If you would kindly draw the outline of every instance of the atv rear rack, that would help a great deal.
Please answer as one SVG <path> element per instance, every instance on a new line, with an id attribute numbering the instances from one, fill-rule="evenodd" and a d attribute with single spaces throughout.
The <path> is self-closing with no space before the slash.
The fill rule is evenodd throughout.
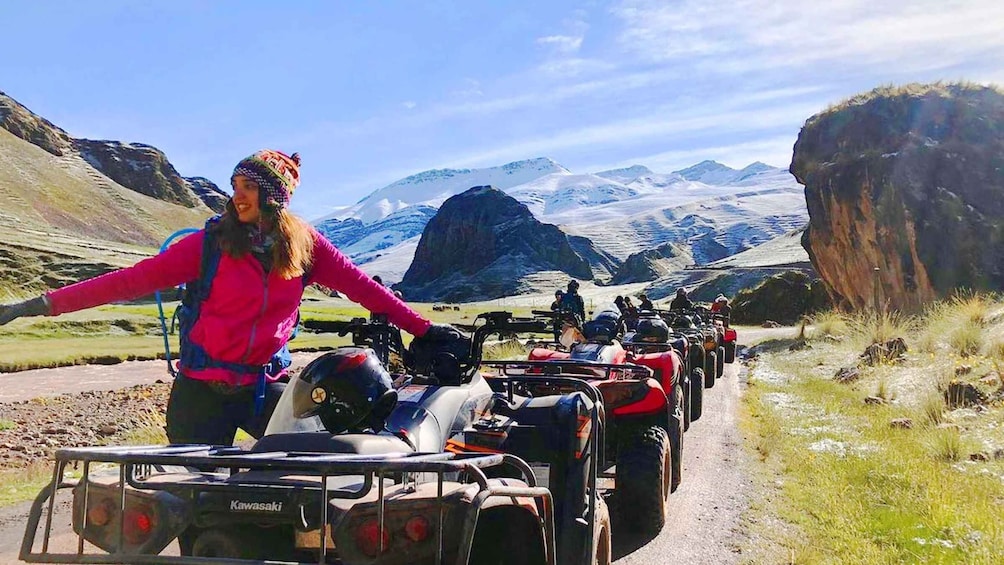
<path id="1" fill-rule="evenodd" d="M 616 379 L 644 379 L 653 377 L 654 372 L 651 368 L 640 365 L 628 364 L 614 364 L 600 363 L 571 359 L 554 359 L 550 360 L 518 360 L 496 361 L 481 361 L 482 366 L 498 369 L 501 376 L 507 377 L 516 376 L 539 377 L 567 377 L 586 380 L 599 379 L 607 380 Z"/>
<path id="2" fill-rule="evenodd" d="M 511 404 L 514 400 L 516 387 L 521 384 L 538 384 L 543 382 L 555 385 L 581 393 L 589 399 L 592 405 L 589 412 L 589 419 L 592 432 L 589 436 L 588 453 L 587 512 L 584 518 L 588 527 L 584 542 L 588 552 L 592 552 L 595 532 L 592 526 L 596 518 L 599 492 L 597 478 L 604 473 L 599 464 L 605 458 L 604 446 L 601 440 L 605 435 L 604 420 L 601 416 L 603 401 L 600 391 L 582 375 L 552 374 L 526 374 L 525 369 L 529 366 L 537 367 L 555 363 L 536 361 L 483 361 L 482 366 L 499 368 L 501 375 L 486 377 L 502 385 L 502 392 L 493 386 L 497 393 L 501 392 Z M 600 367 L 608 371 L 625 367 L 620 365 L 589 363 L 584 363 L 593 367 Z M 651 376 L 651 369 L 639 366 L 643 374 Z M 569 531 L 558 532 L 558 536 L 568 536 Z M 506 370 L 511 369 L 524 371 L 511 374 Z M 559 365 L 571 365 L 567 363 L 556 363 Z M 568 560 L 567 555 L 562 562 Z"/>
<path id="3" fill-rule="evenodd" d="M 88 508 L 87 502 L 92 466 L 96 464 L 118 466 L 118 548 L 122 548 L 127 487 L 148 491 L 169 491 L 181 483 L 151 480 L 177 471 L 179 467 L 217 470 L 228 469 L 230 476 L 239 471 L 296 471 L 318 479 L 316 486 L 302 485 L 295 486 L 253 481 L 221 484 L 220 479 L 212 480 L 209 473 L 194 473 L 182 484 L 199 492 L 298 489 L 305 492 L 316 492 L 319 498 L 321 541 L 333 534 L 328 515 L 328 501 L 335 499 L 358 499 L 370 494 L 375 484 L 377 491 L 378 538 L 383 539 L 385 502 L 385 477 L 408 477 L 412 474 L 434 474 L 437 480 L 436 501 L 439 506 L 439 526 L 436 530 L 436 564 L 444 563 L 443 523 L 447 508 L 444 502 L 444 483 L 446 473 L 462 473 L 473 479 L 478 488 L 465 515 L 456 564 L 467 565 L 481 508 L 491 497 L 523 497 L 532 499 L 543 524 L 546 563 L 555 564 L 555 539 L 552 495 L 547 488 L 536 486 L 536 478 L 529 465 L 517 457 L 506 454 L 415 453 L 368 455 L 276 451 L 264 453 L 250 452 L 240 448 L 203 445 L 171 445 L 166 446 L 141 446 L 69 448 L 57 450 L 51 483 L 40 492 L 31 506 L 19 556 L 22 561 L 33 563 L 158 564 L 208 564 L 231 563 L 309 564 L 315 562 L 263 561 L 233 558 L 153 555 L 117 551 L 106 553 L 84 553 L 85 543 L 83 532 L 88 520 L 85 510 L 75 553 L 49 552 L 56 496 L 59 491 L 82 484 L 83 508 Z M 483 469 L 507 464 L 519 470 L 528 487 L 490 484 Z M 329 487 L 329 477 L 363 476 L 363 486 L 358 490 L 334 490 Z M 83 464 L 80 480 L 67 479 L 66 470 L 71 465 Z M 43 512 L 45 520 L 40 552 L 34 552 L 36 538 Z M 321 542 L 318 564 L 327 564 L 328 542 Z M 385 551 L 381 540 L 378 560 Z"/>

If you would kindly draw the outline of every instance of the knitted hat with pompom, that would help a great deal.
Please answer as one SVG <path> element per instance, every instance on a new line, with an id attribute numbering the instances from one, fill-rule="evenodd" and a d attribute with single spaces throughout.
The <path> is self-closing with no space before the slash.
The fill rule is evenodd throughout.
<path id="1" fill-rule="evenodd" d="M 278 151 L 269 149 L 263 149 L 240 161 L 235 168 L 232 177 L 240 175 L 245 176 L 258 183 L 261 191 L 260 196 L 263 205 L 268 205 L 277 210 L 286 208 L 300 180 L 299 170 L 300 158 L 298 152 L 290 156 Z"/>

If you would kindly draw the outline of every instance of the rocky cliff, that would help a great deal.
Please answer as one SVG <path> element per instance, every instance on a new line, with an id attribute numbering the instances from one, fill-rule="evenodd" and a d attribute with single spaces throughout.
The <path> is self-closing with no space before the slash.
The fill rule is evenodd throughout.
<path id="1" fill-rule="evenodd" d="M 514 294 L 521 277 L 545 270 L 562 271 L 575 278 L 588 279 L 593 276 L 588 263 L 573 250 L 566 235 L 556 226 L 542 223 L 535 219 L 526 206 L 494 187 L 480 185 L 448 199 L 426 226 L 416 251 L 414 260 L 400 283 L 394 286 L 409 300 L 438 301 L 463 301 L 491 299 Z"/>
<path id="2" fill-rule="evenodd" d="M 162 151 L 146 144 L 77 139 L 75 145 L 79 153 L 90 165 L 121 185 L 145 195 L 191 208 L 202 202 L 221 213 L 226 202 L 226 197 L 212 182 L 198 177 L 199 193 L 195 188 L 193 181 L 180 176 Z M 201 195 L 209 196 L 208 201 L 202 200 Z"/>
<path id="3" fill-rule="evenodd" d="M 1004 94 L 1000 89 L 969 84 L 937 84 L 878 89 L 851 99 L 808 119 L 796 141 L 790 172 L 804 185 L 810 223 L 801 241 L 833 299 L 855 308 L 881 306 L 914 311 L 926 302 L 960 288 L 999 290 L 1004 287 L 1004 158 Z"/>
<path id="4" fill-rule="evenodd" d="M 36 115 L 0 90 L 0 127 L 56 156 L 64 156 L 74 151 L 72 139 L 65 131 L 43 118 Z"/>
<path id="5" fill-rule="evenodd" d="M 70 158 L 78 155 L 99 172 L 122 186 L 142 194 L 190 208 L 198 207 L 200 203 L 218 212 L 222 211 L 228 198 L 213 182 L 201 177 L 187 178 L 180 176 L 163 152 L 151 146 L 137 143 L 131 144 L 114 141 L 99 141 L 74 138 L 47 120 L 35 114 L 12 98 L 0 91 L 0 127 L 20 138 L 41 148 L 54 156 Z"/>

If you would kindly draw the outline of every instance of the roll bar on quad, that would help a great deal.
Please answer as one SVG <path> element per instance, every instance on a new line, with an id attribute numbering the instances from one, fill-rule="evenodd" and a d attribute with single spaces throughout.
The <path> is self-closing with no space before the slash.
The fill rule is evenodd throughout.
<path id="1" fill-rule="evenodd" d="M 316 491 L 320 500 L 322 541 L 333 534 L 328 523 L 328 501 L 335 498 L 358 499 L 367 496 L 376 484 L 379 552 L 384 553 L 385 506 L 384 477 L 402 474 L 430 473 L 437 476 L 437 502 L 439 506 L 439 524 L 437 530 L 437 565 L 442 564 L 444 557 L 444 526 L 447 508 L 444 498 L 445 474 L 463 472 L 473 478 L 478 487 L 465 516 L 457 559 L 457 565 L 467 565 L 482 507 L 492 497 L 532 497 L 543 522 L 547 565 L 555 565 L 556 555 L 552 496 L 549 489 L 537 486 L 532 469 L 519 458 L 506 454 L 419 453 L 366 455 L 284 452 L 254 453 L 237 448 L 203 445 L 67 448 L 56 451 L 52 481 L 35 499 L 30 509 L 19 555 L 22 561 L 36 563 L 168 564 L 261 563 L 237 558 L 209 558 L 128 553 L 84 554 L 84 534 L 89 512 L 84 511 L 75 553 L 53 553 L 49 551 L 56 496 L 59 490 L 82 485 L 83 509 L 88 508 L 91 466 L 118 465 L 118 534 L 116 547 L 122 548 L 128 497 L 126 487 L 150 491 L 176 491 L 180 484 L 168 480 L 156 481 L 157 477 L 171 472 L 161 472 L 159 466 L 189 466 L 230 469 L 231 474 L 238 470 L 284 471 L 306 473 L 319 476 L 317 486 L 283 485 L 250 481 L 223 483 L 208 477 L 187 479 L 182 486 L 195 492 L 228 492 L 235 495 L 297 489 L 306 492 Z M 508 464 L 519 470 L 528 486 L 518 487 L 490 484 L 483 469 Z M 365 481 L 357 491 L 329 488 L 328 477 L 361 474 Z M 81 464 L 82 475 L 79 481 L 66 479 L 67 467 Z M 43 512 L 45 520 L 41 551 L 33 551 Z M 318 565 L 327 561 L 327 543 L 320 543 Z M 297 562 L 267 561 L 271 563 L 292 565 Z"/>

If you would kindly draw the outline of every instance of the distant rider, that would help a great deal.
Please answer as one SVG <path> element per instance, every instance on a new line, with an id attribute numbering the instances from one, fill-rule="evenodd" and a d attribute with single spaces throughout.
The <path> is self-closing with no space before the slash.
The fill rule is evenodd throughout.
<path id="1" fill-rule="evenodd" d="M 637 328 L 639 317 L 639 311 L 629 296 L 624 298 L 623 322 L 627 331 L 633 331 Z"/>
<path id="2" fill-rule="evenodd" d="M 730 322 L 731 312 L 731 307 L 728 300 L 724 295 L 720 294 L 716 299 L 711 308 L 712 314 L 721 317 L 725 326 L 728 327 Z"/>
<path id="3" fill-rule="evenodd" d="M 555 298 L 550 307 L 550 310 L 557 313 L 562 311 L 563 307 L 563 302 L 564 292 L 559 289 L 555 291 Z M 562 322 L 559 316 L 555 316 L 553 330 L 555 341 L 559 341 L 562 331 Z"/>
<path id="4" fill-rule="evenodd" d="M 675 310 L 691 310 L 695 307 L 693 303 L 689 298 L 686 289 L 681 287 L 677 291 L 676 295 L 670 303 L 670 309 Z"/>
<path id="5" fill-rule="evenodd" d="M 654 310 L 654 305 L 645 292 L 638 295 L 640 301 L 638 306 L 639 310 L 644 311 L 650 311 Z"/>
<path id="6" fill-rule="evenodd" d="M 573 279 L 568 283 L 566 292 L 562 300 L 562 309 L 573 313 L 577 315 L 580 324 L 585 321 L 585 311 L 583 298 L 578 294 L 579 282 Z"/>

